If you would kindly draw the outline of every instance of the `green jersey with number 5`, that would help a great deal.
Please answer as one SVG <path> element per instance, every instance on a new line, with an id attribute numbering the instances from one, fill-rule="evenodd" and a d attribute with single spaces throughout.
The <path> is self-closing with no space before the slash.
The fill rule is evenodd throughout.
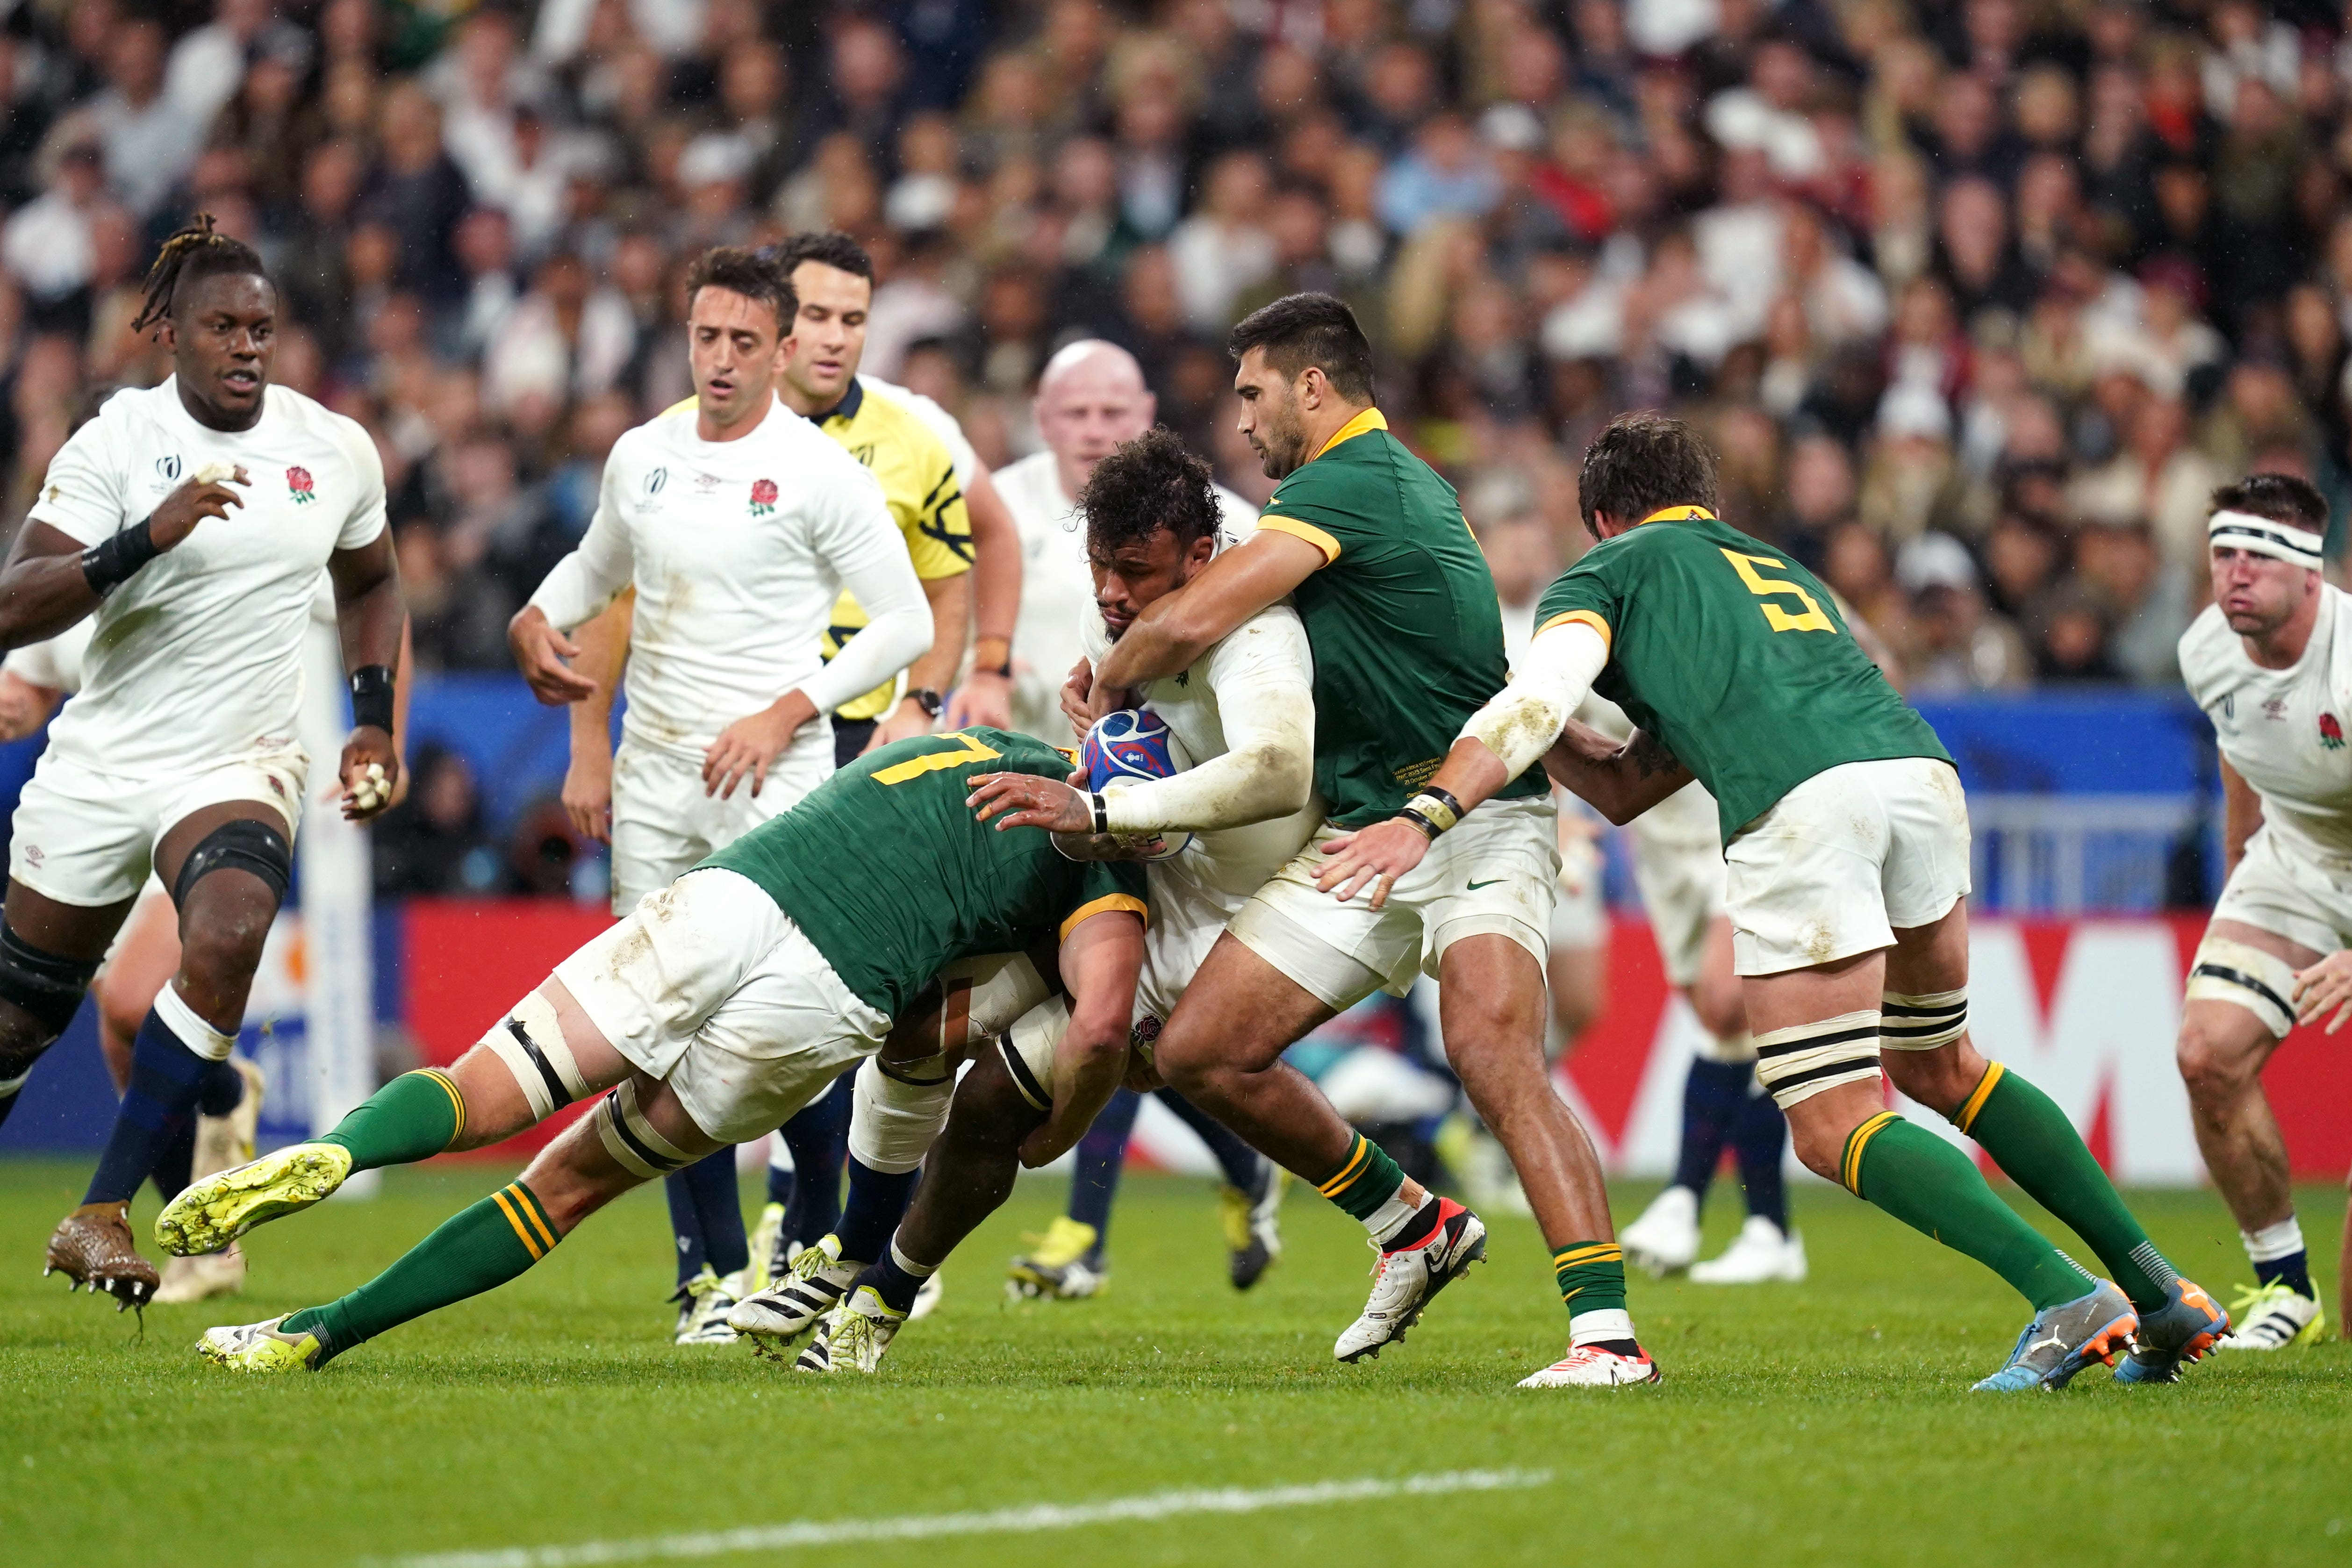
<path id="1" fill-rule="evenodd" d="M 979 823 L 967 801 L 972 775 L 1014 771 L 1062 779 L 1073 767 L 1068 756 L 1033 737 L 973 726 L 966 730 L 912 737 L 876 749 L 838 771 L 789 811 L 761 823 L 700 864 L 737 872 L 761 886 L 798 925 L 853 993 L 894 1018 L 920 988 L 956 958 L 1023 950 L 1062 935 L 1093 914 L 1112 909 L 1146 913 L 1144 867 L 1133 862 L 1074 862 L 1063 856 L 1042 829 Z"/>
<path id="2" fill-rule="evenodd" d="M 1783 553 L 1727 526 L 1702 508 L 1675 507 L 1592 549 L 1547 590 L 1538 604 L 1538 631 L 1576 620 L 1591 624 L 1610 643 L 1610 660 L 1592 687 L 1671 749 L 1716 798 L 1725 841 L 1804 780 L 1849 761 L 1916 757 L 1951 759 L 1929 725 L 1904 702 L 1843 625 L 1831 591 Z"/>

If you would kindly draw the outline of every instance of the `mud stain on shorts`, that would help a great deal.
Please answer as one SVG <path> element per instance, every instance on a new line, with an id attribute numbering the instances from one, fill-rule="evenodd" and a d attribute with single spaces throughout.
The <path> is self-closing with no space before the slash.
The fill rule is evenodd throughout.
<path id="1" fill-rule="evenodd" d="M 1832 930 L 1826 920 L 1816 918 L 1807 923 L 1802 935 L 1802 946 L 1810 963 L 1815 966 L 1824 965 L 1832 961 L 1835 945 Z"/>

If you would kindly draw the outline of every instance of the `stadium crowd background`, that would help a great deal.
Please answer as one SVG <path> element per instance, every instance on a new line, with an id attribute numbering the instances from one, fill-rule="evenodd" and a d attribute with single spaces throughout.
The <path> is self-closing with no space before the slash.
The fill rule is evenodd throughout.
<path id="1" fill-rule="evenodd" d="M 154 242 L 198 208 L 262 250 L 282 284 L 278 377 L 366 423 L 381 447 L 422 669 L 506 670 L 505 619 L 587 525 L 604 454 L 626 427 L 687 393 L 679 278 L 700 247 L 836 227 L 866 242 L 880 269 L 864 368 L 937 396 L 993 465 L 1034 449 L 1027 396 L 1059 341 L 1102 335 L 1136 352 L 1173 425 L 1253 499 L 1269 489 L 1233 430 L 1224 329 L 1255 304 L 1305 287 L 1348 298 L 1381 350 L 1383 410 L 1459 487 L 1507 591 L 1529 595 L 1580 548 L 1573 467 L 1588 436 L 1620 408 L 1667 405 L 1697 421 L 1722 456 L 1727 517 L 1820 570 L 1891 643 L 1917 695 L 2090 682 L 2174 686 L 2173 643 L 2200 603 L 2206 492 L 2252 466 L 2303 473 L 2352 510 L 2346 360 L 2352 322 L 2352 45 L 2324 5 L 1955 0 L 548 0 L 534 7 L 309 0 L 0 0 L 0 527 L 15 529 L 52 454 L 111 388 L 160 381 L 167 363 L 127 327 Z M 580 888 L 485 841 L 478 785 L 454 753 L 420 752 L 415 799 L 377 836 L 383 892 Z"/>

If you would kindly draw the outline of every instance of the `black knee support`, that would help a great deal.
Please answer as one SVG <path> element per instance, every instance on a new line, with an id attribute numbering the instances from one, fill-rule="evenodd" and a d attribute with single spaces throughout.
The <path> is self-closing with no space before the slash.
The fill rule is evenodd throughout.
<path id="1" fill-rule="evenodd" d="M 0 998 L 15 1005 L 40 1022 L 53 1037 L 62 1032 L 72 1019 L 100 965 L 96 962 L 83 962 L 47 953 L 29 945 L 0 918 Z"/>
<path id="2" fill-rule="evenodd" d="M 277 902 L 283 904 L 289 886 L 292 871 L 291 848 L 286 836 L 275 824 L 254 819 L 236 819 L 221 825 L 201 840 L 184 862 L 172 889 L 173 903 L 182 907 L 197 880 L 219 870 L 236 869 L 256 876 L 268 885 Z"/>

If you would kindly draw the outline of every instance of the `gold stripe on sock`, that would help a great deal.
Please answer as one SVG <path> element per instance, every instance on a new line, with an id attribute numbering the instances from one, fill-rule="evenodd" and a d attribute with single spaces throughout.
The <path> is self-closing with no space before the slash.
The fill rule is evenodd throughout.
<path id="1" fill-rule="evenodd" d="M 533 1195 L 518 1182 L 504 1189 L 510 1195 L 525 1218 L 542 1239 L 546 1249 L 551 1249 L 557 1244 L 559 1239 Z"/>
<path id="2" fill-rule="evenodd" d="M 1368 1160 L 1371 1146 L 1368 1139 L 1359 1133 L 1355 1137 L 1349 1157 L 1339 1173 L 1318 1185 L 1318 1192 L 1327 1198 L 1333 1198 L 1355 1180 Z"/>
<path id="3" fill-rule="evenodd" d="M 440 1086 L 448 1096 L 456 1120 L 456 1125 L 447 1146 L 452 1146 L 463 1134 L 467 1122 L 467 1111 L 462 1092 L 450 1075 L 435 1069 L 420 1069 L 419 1072 Z"/>
<path id="4" fill-rule="evenodd" d="M 1859 1197 L 1859 1178 L 1864 1152 L 1869 1141 L 1886 1126 L 1899 1119 L 1895 1113 L 1883 1111 L 1864 1123 L 1849 1135 L 1842 1164 L 1841 1183 Z"/>
<path id="5" fill-rule="evenodd" d="M 1966 1101 L 1952 1116 L 1952 1121 L 1964 1134 L 1970 1132 L 1974 1121 L 1980 1113 L 1985 1103 L 2006 1072 L 2004 1065 L 1998 1061 L 1990 1061 L 1979 1083 Z"/>
<path id="6" fill-rule="evenodd" d="M 1552 1255 L 1556 1269 L 1601 1262 L 1622 1261 L 1622 1249 L 1613 1242 L 1564 1249 Z"/>
<path id="7" fill-rule="evenodd" d="M 544 1251 L 520 1216 L 505 1190 L 493 1193 L 493 1199 L 506 1218 L 534 1261 L 543 1257 Z"/>

